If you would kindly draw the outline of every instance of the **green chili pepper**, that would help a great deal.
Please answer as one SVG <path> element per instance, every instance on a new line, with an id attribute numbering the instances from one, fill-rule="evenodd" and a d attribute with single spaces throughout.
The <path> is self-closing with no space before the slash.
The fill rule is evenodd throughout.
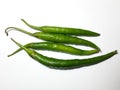
<path id="1" fill-rule="evenodd" d="M 98 50 L 85 50 L 74 48 L 74 47 L 62 44 L 55 43 L 51 42 L 38 42 L 36 43 L 29 43 L 25 45 L 24 46 L 24 47 L 33 49 L 38 50 L 50 50 L 60 52 L 62 52 L 75 55 L 89 55 L 94 54 L 98 52 Z M 19 48 L 19 49 L 12 53 L 13 54 L 8 55 L 8 57 L 13 55 L 22 50 L 22 48 Z"/>
<path id="2" fill-rule="evenodd" d="M 100 51 L 100 48 L 98 46 L 91 42 L 87 40 L 75 37 L 74 35 L 74 37 L 72 36 L 60 34 L 45 33 L 43 32 L 31 33 L 19 28 L 13 27 L 8 27 L 5 31 L 8 36 L 8 32 L 10 29 L 14 29 L 21 32 L 29 35 L 35 37 L 39 39 L 41 39 L 52 42 L 61 43 L 71 44 L 82 45 L 86 46 L 91 47 L 99 51 Z"/>
<path id="3" fill-rule="evenodd" d="M 26 25 L 34 29 L 45 32 L 50 33 L 64 34 L 73 35 L 87 36 L 97 36 L 101 35 L 97 33 L 89 30 L 87 30 L 75 28 L 62 27 L 50 26 L 40 26 L 42 27 L 38 26 L 35 26 L 28 23 L 23 19 L 21 19 Z"/>
<path id="4" fill-rule="evenodd" d="M 16 43 L 19 47 L 26 51 L 30 57 L 31 57 L 35 60 L 46 66 L 51 67 L 49 68 L 62 69 L 70 69 L 79 68 L 80 67 L 93 65 L 101 62 L 106 60 L 107 59 L 108 59 L 116 54 L 117 54 L 117 50 L 114 51 L 107 54 L 91 58 L 87 59 L 79 60 L 81 59 L 73 59 L 65 60 L 52 58 L 44 56 L 40 54 L 35 51 L 25 47 L 20 44 L 14 40 L 12 38 L 12 41 Z"/>

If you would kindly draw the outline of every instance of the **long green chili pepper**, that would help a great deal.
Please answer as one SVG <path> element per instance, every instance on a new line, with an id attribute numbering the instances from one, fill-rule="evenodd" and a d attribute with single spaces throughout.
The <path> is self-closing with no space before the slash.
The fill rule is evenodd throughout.
<path id="1" fill-rule="evenodd" d="M 15 43 L 21 48 L 27 52 L 29 56 L 33 58 L 35 60 L 46 66 L 51 67 L 49 68 L 62 69 L 73 69 L 81 67 L 93 65 L 101 62 L 106 60 L 107 59 L 108 59 L 116 54 L 117 54 L 117 50 L 114 51 L 107 54 L 91 58 L 81 60 L 79 59 L 73 59 L 65 60 L 53 58 L 47 57 L 42 55 L 31 49 L 25 47 L 20 44 L 14 40 L 13 39 L 11 40 Z"/>
<path id="2" fill-rule="evenodd" d="M 35 43 L 29 43 L 25 45 L 24 46 L 24 47 L 33 49 L 38 50 L 50 50 L 60 52 L 62 52 L 75 55 L 89 55 L 94 54 L 98 52 L 98 50 L 85 50 L 74 48 L 74 47 L 62 44 L 55 43 L 51 42 L 37 42 Z M 22 50 L 22 48 L 17 49 L 15 52 L 11 53 L 13 54 L 8 55 L 8 57 L 13 55 Z"/>
<path id="3" fill-rule="evenodd" d="M 75 37 L 74 35 L 74 37 L 72 36 L 60 34 L 45 33 L 43 32 L 31 33 L 19 28 L 15 27 L 8 27 L 5 31 L 8 36 L 8 32 L 10 29 L 14 29 L 21 32 L 29 35 L 35 37 L 39 39 L 41 39 L 52 42 L 61 43 L 71 44 L 82 45 L 86 46 L 91 47 L 99 51 L 100 51 L 100 48 L 98 46 L 91 42 L 87 40 Z"/>
<path id="4" fill-rule="evenodd" d="M 35 26 L 28 23 L 23 19 L 21 19 L 26 25 L 34 29 L 45 32 L 50 33 L 54 33 L 63 34 L 74 35 L 87 36 L 97 36 L 101 35 L 97 33 L 89 30 L 87 30 L 75 28 L 62 27 L 50 26 L 40 26 L 42 27 L 38 26 Z"/>

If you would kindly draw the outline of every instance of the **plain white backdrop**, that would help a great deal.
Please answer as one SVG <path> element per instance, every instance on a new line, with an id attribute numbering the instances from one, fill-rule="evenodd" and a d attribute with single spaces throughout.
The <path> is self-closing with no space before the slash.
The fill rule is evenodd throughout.
<path id="1" fill-rule="evenodd" d="M 120 30 L 120 0 L 0 0 L 0 43 L 1 41 L 0 48 L 0 90 L 27 90 L 25 89 L 34 90 L 67 90 L 67 89 L 71 90 L 75 89 L 76 90 L 120 90 L 120 55 L 119 53 L 113 57 L 99 64 L 87 67 L 71 70 L 57 70 L 48 68 L 30 58 L 24 51 L 22 51 L 13 56 L 9 58 L 6 56 L 18 48 L 10 39 L 10 37 L 14 38 L 14 39 L 22 44 L 25 44 L 31 42 L 37 42 L 42 41 L 37 39 L 16 31 L 9 32 L 9 36 L 7 37 L 4 32 L 5 28 L 9 26 L 14 26 L 22 28 L 27 30 L 31 32 L 35 32 L 35 30 L 31 29 L 21 22 L 20 18 L 23 18 L 32 24 L 37 25 L 49 25 L 69 27 L 82 28 L 90 30 L 97 32 L 102 35 L 98 37 L 81 37 L 90 40 L 97 44 L 101 48 L 102 52 L 94 55 L 88 56 L 74 56 L 66 54 L 44 51 L 38 51 L 41 53 L 50 57 L 69 59 L 74 58 L 88 58 L 104 54 L 110 52 L 117 49 L 120 53 Z M 84 46 L 79 48 L 85 48 Z"/>

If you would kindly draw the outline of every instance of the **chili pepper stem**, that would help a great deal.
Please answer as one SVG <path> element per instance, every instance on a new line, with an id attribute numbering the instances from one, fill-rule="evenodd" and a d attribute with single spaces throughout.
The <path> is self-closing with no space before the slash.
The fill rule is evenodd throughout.
<path id="1" fill-rule="evenodd" d="M 19 49 L 12 53 L 7 56 L 9 57 L 13 55 L 22 50 L 22 48 L 19 48 Z"/>
<path id="2" fill-rule="evenodd" d="M 33 34 L 22 29 L 15 27 L 9 27 L 5 29 L 5 32 L 8 37 L 8 32 L 12 30 L 10 29 L 14 29 L 23 33 L 27 34 L 31 36 L 35 36 Z"/>
<path id="3" fill-rule="evenodd" d="M 29 24 L 28 22 L 23 19 L 20 20 L 23 22 L 28 26 L 34 29 L 39 30 L 40 30 L 40 27 Z"/>
<path id="4" fill-rule="evenodd" d="M 11 38 L 11 40 L 15 43 L 21 48 L 27 52 L 29 54 L 30 53 L 34 53 L 32 50 L 28 49 L 19 43 L 15 41 L 15 40 Z"/>

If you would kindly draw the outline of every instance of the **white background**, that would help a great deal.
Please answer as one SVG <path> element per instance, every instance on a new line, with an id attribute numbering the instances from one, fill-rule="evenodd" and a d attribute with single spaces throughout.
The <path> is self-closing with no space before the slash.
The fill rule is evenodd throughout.
<path id="1" fill-rule="evenodd" d="M 0 48 L 0 90 L 43 90 L 74 90 L 72 89 L 79 90 L 120 90 L 120 54 L 118 54 L 104 62 L 92 66 L 71 70 L 57 70 L 48 68 L 30 58 L 24 51 L 22 51 L 13 56 L 9 58 L 6 56 L 18 48 L 10 39 L 10 37 L 14 38 L 14 39 L 22 44 L 25 44 L 31 42 L 36 42 L 41 41 L 37 39 L 16 31 L 9 32 L 9 36 L 7 37 L 4 32 L 5 28 L 9 26 L 14 26 L 22 28 L 30 31 L 31 33 L 36 31 L 31 29 L 21 22 L 20 19 L 23 18 L 33 25 L 49 25 L 60 26 L 71 27 L 82 28 L 94 31 L 99 33 L 102 35 L 99 37 L 81 37 L 90 40 L 97 44 L 101 48 L 102 52 L 94 55 L 84 57 L 82 56 L 74 56 L 66 54 L 44 51 L 38 51 L 41 53 L 50 57 L 65 59 L 78 58 L 88 58 L 104 54 L 112 51 L 117 49 L 119 53 L 120 45 L 120 17 L 120 0 L 0 0 L 0 43 L 1 41 Z"/>

